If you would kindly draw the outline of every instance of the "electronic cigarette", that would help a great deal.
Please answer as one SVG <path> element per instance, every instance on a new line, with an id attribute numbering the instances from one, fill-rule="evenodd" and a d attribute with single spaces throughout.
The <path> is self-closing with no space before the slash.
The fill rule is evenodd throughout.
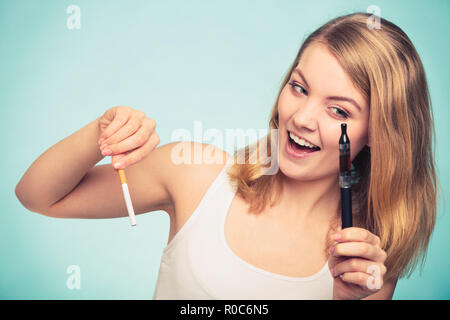
<path id="1" fill-rule="evenodd" d="M 342 229 L 352 227 L 352 205 L 351 198 L 352 200 L 351 189 L 351 169 L 350 146 L 350 141 L 347 135 L 346 131 L 347 127 L 346 123 L 341 123 L 341 135 L 339 141 L 340 167 L 339 178 L 339 182 L 341 193 L 341 209 Z"/>

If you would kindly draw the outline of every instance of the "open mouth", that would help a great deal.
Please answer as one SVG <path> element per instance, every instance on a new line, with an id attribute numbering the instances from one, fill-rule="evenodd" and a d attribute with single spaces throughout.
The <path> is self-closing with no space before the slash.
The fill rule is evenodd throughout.
<path id="1" fill-rule="evenodd" d="M 289 145 L 293 152 L 300 155 L 303 154 L 316 152 L 321 150 L 320 147 L 315 146 L 311 147 L 310 146 L 302 145 L 292 139 L 289 131 L 287 131 L 288 141 L 289 141 Z"/>

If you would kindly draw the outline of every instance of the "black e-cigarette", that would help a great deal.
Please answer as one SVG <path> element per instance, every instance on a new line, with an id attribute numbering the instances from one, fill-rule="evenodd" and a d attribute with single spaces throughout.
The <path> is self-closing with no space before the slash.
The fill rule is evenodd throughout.
<path id="1" fill-rule="evenodd" d="M 339 178 L 339 182 L 341 193 L 341 207 L 342 229 L 352 227 L 352 205 L 351 198 L 352 200 L 351 191 L 351 168 L 350 145 L 350 141 L 346 133 L 347 126 L 346 123 L 341 123 L 341 135 L 339 141 L 340 167 Z"/>

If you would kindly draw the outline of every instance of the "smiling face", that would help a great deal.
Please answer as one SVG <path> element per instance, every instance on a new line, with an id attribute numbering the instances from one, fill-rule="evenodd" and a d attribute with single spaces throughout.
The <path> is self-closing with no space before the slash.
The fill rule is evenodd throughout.
<path id="1" fill-rule="evenodd" d="M 313 180 L 329 176 L 336 177 L 339 171 L 339 140 L 341 133 L 340 123 L 347 123 L 347 132 L 351 145 L 351 160 L 355 157 L 368 142 L 369 106 L 364 97 L 352 83 L 350 78 L 333 55 L 328 50 L 326 46 L 320 43 L 312 43 L 304 52 L 298 64 L 291 75 L 289 81 L 281 91 L 278 102 L 279 124 L 279 168 L 288 177 L 299 180 Z M 286 144 L 289 143 L 288 131 L 293 133 L 319 147 L 321 150 L 310 153 L 305 157 L 299 158 L 291 155 L 286 149 Z"/>

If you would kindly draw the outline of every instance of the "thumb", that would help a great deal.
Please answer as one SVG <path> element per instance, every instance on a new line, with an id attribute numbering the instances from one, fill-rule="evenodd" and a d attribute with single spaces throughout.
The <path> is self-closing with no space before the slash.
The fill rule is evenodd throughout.
<path id="1" fill-rule="evenodd" d="M 330 269 L 331 269 L 337 264 L 344 260 L 343 257 L 337 257 L 333 255 L 333 250 L 335 246 L 338 242 L 334 241 L 329 249 L 332 252 L 328 251 L 329 257 L 328 261 L 329 265 Z M 335 233 L 337 233 L 341 231 L 342 229 L 342 227 L 340 223 L 336 228 L 334 232 Z"/>
<path id="2" fill-rule="evenodd" d="M 346 257 L 338 256 L 339 257 L 334 256 L 331 254 L 328 259 L 328 264 L 330 271 L 338 264 L 346 260 Z"/>
<path id="3" fill-rule="evenodd" d="M 127 155 L 124 153 L 120 153 L 122 154 L 115 155 L 111 157 L 111 162 L 113 166 L 117 163 L 121 162 L 121 159 L 125 157 Z"/>

